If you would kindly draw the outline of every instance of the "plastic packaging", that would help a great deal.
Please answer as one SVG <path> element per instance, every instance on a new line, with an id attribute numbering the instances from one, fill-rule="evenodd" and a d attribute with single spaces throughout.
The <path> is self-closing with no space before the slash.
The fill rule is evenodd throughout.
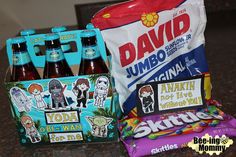
<path id="1" fill-rule="evenodd" d="M 117 91 L 119 94 L 119 101 L 125 114 L 127 114 L 135 107 L 136 89 L 136 84 L 154 81 L 159 81 L 175 79 L 180 79 L 198 75 L 206 74 L 205 92 L 207 100 L 211 98 L 211 89 L 210 78 L 206 61 L 204 45 L 205 41 L 204 36 L 204 31 L 206 23 L 205 7 L 204 6 L 203 0 L 147 0 L 135 0 L 126 2 L 114 5 L 106 8 L 97 13 L 92 20 L 92 23 L 97 27 L 101 29 L 102 35 L 112 56 L 112 74 L 114 77 Z"/>
<path id="2" fill-rule="evenodd" d="M 137 117 L 126 119 L 121 121 L 119 129 L 121 134 L 121 139 L 125 146 L 130 156 L 134 157 L 141 156 L 151 155 L 174 149 L 182 148 L 187 146 L 187 143 L 191 141 L 195 137 L 202 137 L 207 133 L 212 136 L 218 135 L 219 136 L 225 135 L 228 136 L 236 136 L 236 120 L 231 116 L 227 115 L 220 110 L 215 106 L 209 106 L 208 109 L 200 110 L 199 111 L 195 110 L 184 111 L 176 113 L 171 113 L 163 115 L 157 115 L 145 117 L 141 118 Z"/>

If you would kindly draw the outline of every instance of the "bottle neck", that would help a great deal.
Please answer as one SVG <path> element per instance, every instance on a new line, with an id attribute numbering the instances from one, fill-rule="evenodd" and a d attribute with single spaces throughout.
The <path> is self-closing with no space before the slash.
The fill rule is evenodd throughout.
<path id="1" fill-rule="evenodd" d="M 46 61 L 49 62 L 56 62 L 60 61 L 64 59 L 64 55 L 63 52 L 61 48 L 54 48 L 50 49 L 46 49 Z"/>
<path id="2" fill-rule="evenodd" d="M 82 59 L 91 60 L 95 59 L 101 56 L 98 46 L 95 44 L 96 45 L 83 46 L 82 51 Z"/>
<path id="3" fill-rule="evenodd" d="M 13 64 L 14 66 L 18 66 L 27 64 L 31 62 L 31 59 L 27 51 L 23 51 L 21 52 L 13 52 Z"/>
<path id="4" fill-rule="evenodd" d="M 24 43 L 18 43 L 12 44 L 12 49 L 14 54 L 15 53 L 23 52 L 27 51 L 27 47 L 26 42 L 22 42 Z"/>

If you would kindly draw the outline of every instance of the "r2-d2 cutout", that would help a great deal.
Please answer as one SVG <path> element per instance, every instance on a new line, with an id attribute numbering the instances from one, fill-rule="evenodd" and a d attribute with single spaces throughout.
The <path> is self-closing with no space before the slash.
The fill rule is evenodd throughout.
<path id="1" fill-rule="evenodd" d="M 12 101 L 16 106 L 17 107 L 19 112 L 24 112 L 22 111 L 28 112 L 32 109 L 31 108 L 32 105 L 30 100 L 27 96 L 21 89 L 17 87 L 14 87 L 10 89 L 10 93 Z"/>
<path id="2" fill-rule="evenodd" d="M 104 103 L 107 97 L 109 88 L 109 80 L 108 78 L 104 76 L 99 76 L 101 77 L 98 77 L 95 84 L 94 97 L 94 106 L 96 106 L 100 108 L 104 108 Z"/>

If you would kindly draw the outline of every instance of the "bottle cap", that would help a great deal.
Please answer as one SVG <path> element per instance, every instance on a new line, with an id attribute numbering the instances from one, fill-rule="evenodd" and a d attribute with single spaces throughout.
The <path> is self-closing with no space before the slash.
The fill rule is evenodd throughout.
<path id="1" fill-rule="evenodd" d="M 94 25 L 92 23 L 88 23 L 86 26 L 86 29 L 94 29 Z"/>
<path id="2" fill-rule="evenodd" d="M 23 37 L 15 37 L 17 38 L 13 38 L 11 42 L 13 44 L 17 44 L 26 42 L 25 38 Z"/>
<path id="3" fill-rule="evenodd" d="M 89 37 L 96 36 L 96 32 L 92 30 L 85 30 L 81 32 L 81 37 L 86 37 L 84 38 Z"/>
<path id="4" fill-rule="evenodd" d="M 51 28 L 51 32 L 56 33 L 62 32 L 67 30 L 65 26 L 57 26 L 59 27 L 55 27 Z"/>
<path id="5" fill-rule="evenodd" d="M 24 30 L 23 30 L 19 33 L 23 36 L 26 36 L 35 34 L 37 32 L 33 29 L 26 29 Z"/>
<path id="6" fill-rule="evenodd" d="M 57 34 L 52 34 L 54 33 L 50 34 L 47 34 L 45 37 L 46 42 L 47 41 L 52 40 L 56 40 L 60 38 L 61 37 Z"/>

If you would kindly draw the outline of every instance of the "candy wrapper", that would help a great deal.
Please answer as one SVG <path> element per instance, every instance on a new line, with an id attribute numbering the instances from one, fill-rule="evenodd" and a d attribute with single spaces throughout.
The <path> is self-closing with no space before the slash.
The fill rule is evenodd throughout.
<path id="1" fill-rule="evenodd" d="M 230 136 L 236 136 L 236 119 L 224 113 L 219 109 L 215 106 L 208 106 L 208 108 L 200 110 L 188 110 L 175 113 L 171 113 L 160 115 L 149 116 L 140 118 L 141 117 L 136 117 L 130 118 L 120 121 L 120 125 L 119 128 L 121 136 L 121 139 L 125 146 L 130 156 L 135 157 L 155 154 L 170 150 L 175 149 L 186 147 L 188 142 L 189 142 L 195 137 L 202 137 L 207 133 L 212 136 L 218 135 L 219 136 L 223 135 Z"/>

